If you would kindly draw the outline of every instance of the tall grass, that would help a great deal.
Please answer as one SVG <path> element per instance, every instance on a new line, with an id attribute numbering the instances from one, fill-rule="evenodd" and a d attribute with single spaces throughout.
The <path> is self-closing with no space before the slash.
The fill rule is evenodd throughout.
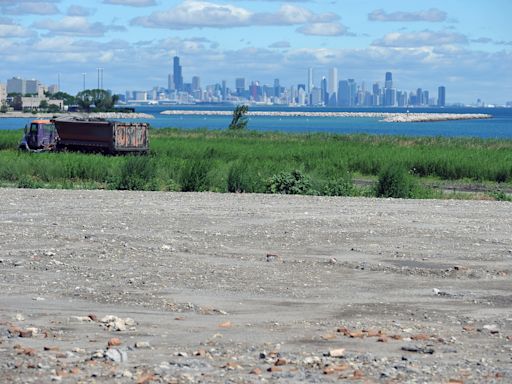
<path id="1" fill-rule="evenodd" d="M 464 179 L 505 183 L 512 182 L 512 141 L 452 138 L 417 138 L 390 136 L 268 133 L 249 131 L 236 132 L 230 131 L 160 129 L 151 131 L 151 154 L 145 157 L 129 156 L 107 156 L 74 152 L 31 154 L 16 151 L 22 131 L 0 131 L 0 182 L 6 185 L 39 185 L 59 187 L 88 186 L 96 188 L 201 191 L 260 192 L 271 191 L 269 181 L 273 180 L 276 191 L 280 188 L 277 183 L 307 182 L 309 187 L 300 192 L 332 195 L 352 195 L 357 193 L 352 184 L 352 174 L 377 176 L 393 165 L 402 169 L 414 178 L 429 177 L 450 180 Z"/>

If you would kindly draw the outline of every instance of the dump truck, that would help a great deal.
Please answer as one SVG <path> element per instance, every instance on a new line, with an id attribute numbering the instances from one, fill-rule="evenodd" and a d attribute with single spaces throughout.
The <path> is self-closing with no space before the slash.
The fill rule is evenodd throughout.
<path id="1" fill-rule="evenodd" d="M 50 120 L 34 120 L 25 129 L 25 133 L 19 147 L 23 150 L 37 151 L 72 150 L 86 152 L 99 152 L 109 154 L 136 153 L 145 154 L 149 151 L 148 123 L 124 122 L 82 117 L 67 117 Z"/>

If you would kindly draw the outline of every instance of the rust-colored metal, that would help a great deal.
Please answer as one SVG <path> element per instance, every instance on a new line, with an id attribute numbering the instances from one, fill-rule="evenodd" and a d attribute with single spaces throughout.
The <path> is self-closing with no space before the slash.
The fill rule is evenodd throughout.
<path id="1" fill-rule="evenodd" d="M 148 123 L 136 123 L 91 119 L 81 119 L 73 118 L 71 119 L 56 119 L 55 124 L 59 137 L 58 146 L 62 148 L 72 148 L 80 150 L 84 150 L 99 151 L 111 153 L 125 153 L 136 152 L 143 153 L 147 152 L 149 148 L 148 133 Z"/>

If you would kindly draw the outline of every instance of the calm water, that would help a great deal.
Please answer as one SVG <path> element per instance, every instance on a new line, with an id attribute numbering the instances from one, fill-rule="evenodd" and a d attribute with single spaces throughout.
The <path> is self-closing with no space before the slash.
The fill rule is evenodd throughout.
<path id="1" fill-rule="evenodd" d="M 249 128 L 254 130 L 269 131 L 296 132 L 360 133 L 391 135 L 416 136 L 458 136 L 488 138 L 507 138 L 512 139 L 512 108 L 496 108 L 488 109 L 466 108 L 446 108 L 442 109 L 428 108 L 417 109 L 409 108 L 409 112 L 480 113 L 492 114 L 493 119 L 411 123 L 384 123 L 375 118 L 295 117 L 267 117 L 261 116 L 249 118 Z M 188 129 L 196 128 L 223 129 L 227 127 L 231 120 L 230 116 L 179 116 L 160 115 L 161 111 L 169 109 L 220 110 L 233 110 L 230 106 L 142 106 L 136 108 L 136 112 L 148 113 L 154 115 L 154 119 L 148 120 L 151 126 L 158 128 L 173 127 Z M 372 109 L 362 108 L 346 109 L 324 108 L 311 108 L 301 109 L 285 107 L 250 107 L 251 111 L 264 110 L 291 111 L 304 110 L 308 111 L 389 112 L 405 112 L 407 109 Z M 31 119 L 0 119 L 0 129 L 18 129 L 24 127 Z"/>

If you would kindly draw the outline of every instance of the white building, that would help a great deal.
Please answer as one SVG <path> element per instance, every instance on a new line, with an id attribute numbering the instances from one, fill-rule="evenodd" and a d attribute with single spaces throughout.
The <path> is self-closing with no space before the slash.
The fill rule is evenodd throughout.
<path id="1" fill-rule="evenodd" d="M 5 102 L 5 101 L 7 97 L 7 89 L 5 84 L 0 84 L 0 105 Z"/>

